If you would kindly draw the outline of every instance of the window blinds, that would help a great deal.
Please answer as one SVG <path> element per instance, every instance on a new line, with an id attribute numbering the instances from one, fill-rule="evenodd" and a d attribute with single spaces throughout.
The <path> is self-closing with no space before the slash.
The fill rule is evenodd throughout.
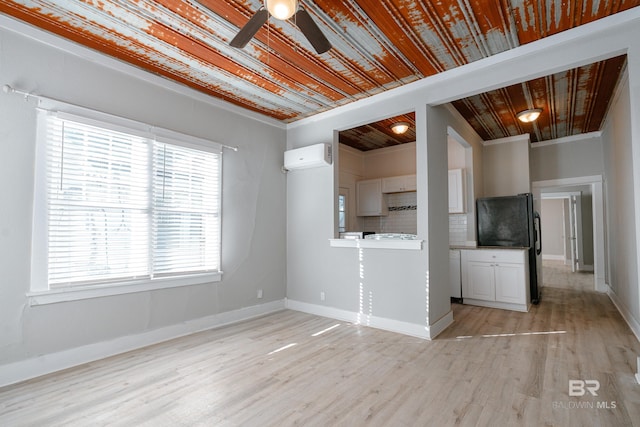
<path id="1" fill-rule="evenodd" d="M 219 271 L 220 247 L 220 188 L 221 152 L 204 151 L 146 137 L 117 130 L 107 124 L 97 126 L 92 122 L 77 121 L 44 112 L 47 149 L 46 173 L 47 213 L 47 275 L 50 288 L 72 286 Z"/>
<path id="2" fill-rule="evenodd" d="M 219 155 L 163 143 L 155 142 L 153 146 L 153 184 L 152 199 L 153 273 L 158 275 L 218 270 L 218 258 L 220 219 L 218 214 L 220 209 L 218 195 L 219 189 Z"/>

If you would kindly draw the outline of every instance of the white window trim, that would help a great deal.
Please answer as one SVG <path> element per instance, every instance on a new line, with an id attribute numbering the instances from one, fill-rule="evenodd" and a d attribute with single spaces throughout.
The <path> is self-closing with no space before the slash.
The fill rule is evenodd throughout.
<path id="1" fill-rule="evenodd" d="M 118 295 L 220 282 L 223 275 L 222 270 L 211 273 L 199 273 L 187 275 L 135 280 L 52 289 L 48 289 L 47 270 L 41 266 L 47 265 L 47 234 L 46 155 L 47 148 L 45 144 L 37 143 L 36 148 L 34 204 L 33 216 L 31 271 L 30 290 L 26 294 L 30 306 L 34 306 Z M 39 107 L 51 114 L 90 124 L 96 124 L 102 128 L 106 123 L 114 130 L 123 129 L 127 133 L 146 137 L 160 141 L 213 152 L 221 152 L 224 145 L 208 140 L 153 126 L 132 120 L 46 98 L 39 98 Z M 219 180 L 220 192 L 222 185 L 222 179 Z M 222 213 L 222 200 L 219 207 Z M 219 171 L 222 175 L 222 163 Z"/>
<path id="2" fill-rule="evenodd" d="M 27 293 L 30 306 L 34 306 L 86 299 L 143 292 L 148 291 L 180 287 L 205 284 L 218 282 L 222 280 L 223 271 L 214 273 L 196 274 L 185 276 L 176 276 L 168 278 L 158 278 L 150 280 L 148 279 L 136 281 L 121 281 L 114 284 L 107 283 L 99 285 L 83 286 L 79 286 L 42 291 L 35 291 Z"/>

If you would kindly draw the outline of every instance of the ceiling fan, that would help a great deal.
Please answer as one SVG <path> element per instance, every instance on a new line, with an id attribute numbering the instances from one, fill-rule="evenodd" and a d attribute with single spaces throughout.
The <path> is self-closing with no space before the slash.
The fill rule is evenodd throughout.
<path id="1" fill-rule="evenodd" d="M 230 45 L 237 48 L 243 48 L 254 36 L 257 32 L 268 19 L 270 15 L 279 20 L 287 20 L 293 17 L 293 22 L 301 31 L 319 55 L 324 53 L 333 47 L 329 42 L 306 10 L 298 7 L 298 0 L 264 0 L 264 6 L 259 9 L 241 29 L 235 37 L 231 40 Z"/>

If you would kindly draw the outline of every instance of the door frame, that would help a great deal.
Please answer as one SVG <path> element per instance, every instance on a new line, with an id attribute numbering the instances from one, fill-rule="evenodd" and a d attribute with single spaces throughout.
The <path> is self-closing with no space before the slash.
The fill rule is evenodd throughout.
<path id="1" fill-rule="evenodd" d="M 566 220 L 563 218 L 563 225 L 565 236 L 565 252 L 564 257 L 565 265 L 572 262 L 571 248 L 572 244 L 571 237 L 575 232 L 575 256 L 578 260 L 577 265 L 577 269 L 581 271 L 587 270 L 584 263 L 584 247 L 582 231 L 582 192 L 578 191 L 573 191 L 569 192 L 542 192 L 541 199 L 545 200 L 552 199 L 568 201 L 568 212 L 562 211 L 569 216 L 569 222 L 573 224 L 573 228 L 570 224 L 569 230 L 566 230 Z M 576 199 L 576 204 L 572 203 L 574 196 Z M 567 237 L 567 231 L 569 232 Z"/>
<path id="2" fill-rule="evenodd" d="M 593 227 L 594 251 L 594 287 L 597 292 L 607 292 L 609 288 L 606 282 L 605 253 L 605 233 L 604 210 L 603 183 L 603 179 L 601 175 L 588 176 L 540 181 L 536 181 L 532 182 L 532 192 L 534 195 L 534 200 L 541 200 L 542 189 L 550 187 L 569 187 L 579 185 L 590 185 L 592 193 Z"/>

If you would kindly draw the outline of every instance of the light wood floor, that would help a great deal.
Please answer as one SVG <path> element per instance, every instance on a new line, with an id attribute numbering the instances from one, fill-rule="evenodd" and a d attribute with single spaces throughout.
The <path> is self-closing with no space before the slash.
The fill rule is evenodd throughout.
<path id="1" fill-rule="evenodd" d="M 0 389 L 0 426 L 362 426 L 522 426 L 621 426 L 640 425 L 640 386 L 635 382 L 636 356 L 640 354 L 640 345 L 606 296 L 597 293 L 546 287 L 541 304 L 524 313 L 454 304 L 455 324 L 433 342 L 291 311 L 185 337 L 9 387 Z M 568 380 L 594 380 L 601 382 L 598 396 L 569 397 Z"/>
<path id="2" fill-rule="evenodd" d="M 548 260 L 543 260 L 543 283 L 547 286 L 566 289 L 583 290 L 595 290 L 594 272 L 582 271 L 571 272 L 571 267 L 564 264 L 564 261 Z"/>

